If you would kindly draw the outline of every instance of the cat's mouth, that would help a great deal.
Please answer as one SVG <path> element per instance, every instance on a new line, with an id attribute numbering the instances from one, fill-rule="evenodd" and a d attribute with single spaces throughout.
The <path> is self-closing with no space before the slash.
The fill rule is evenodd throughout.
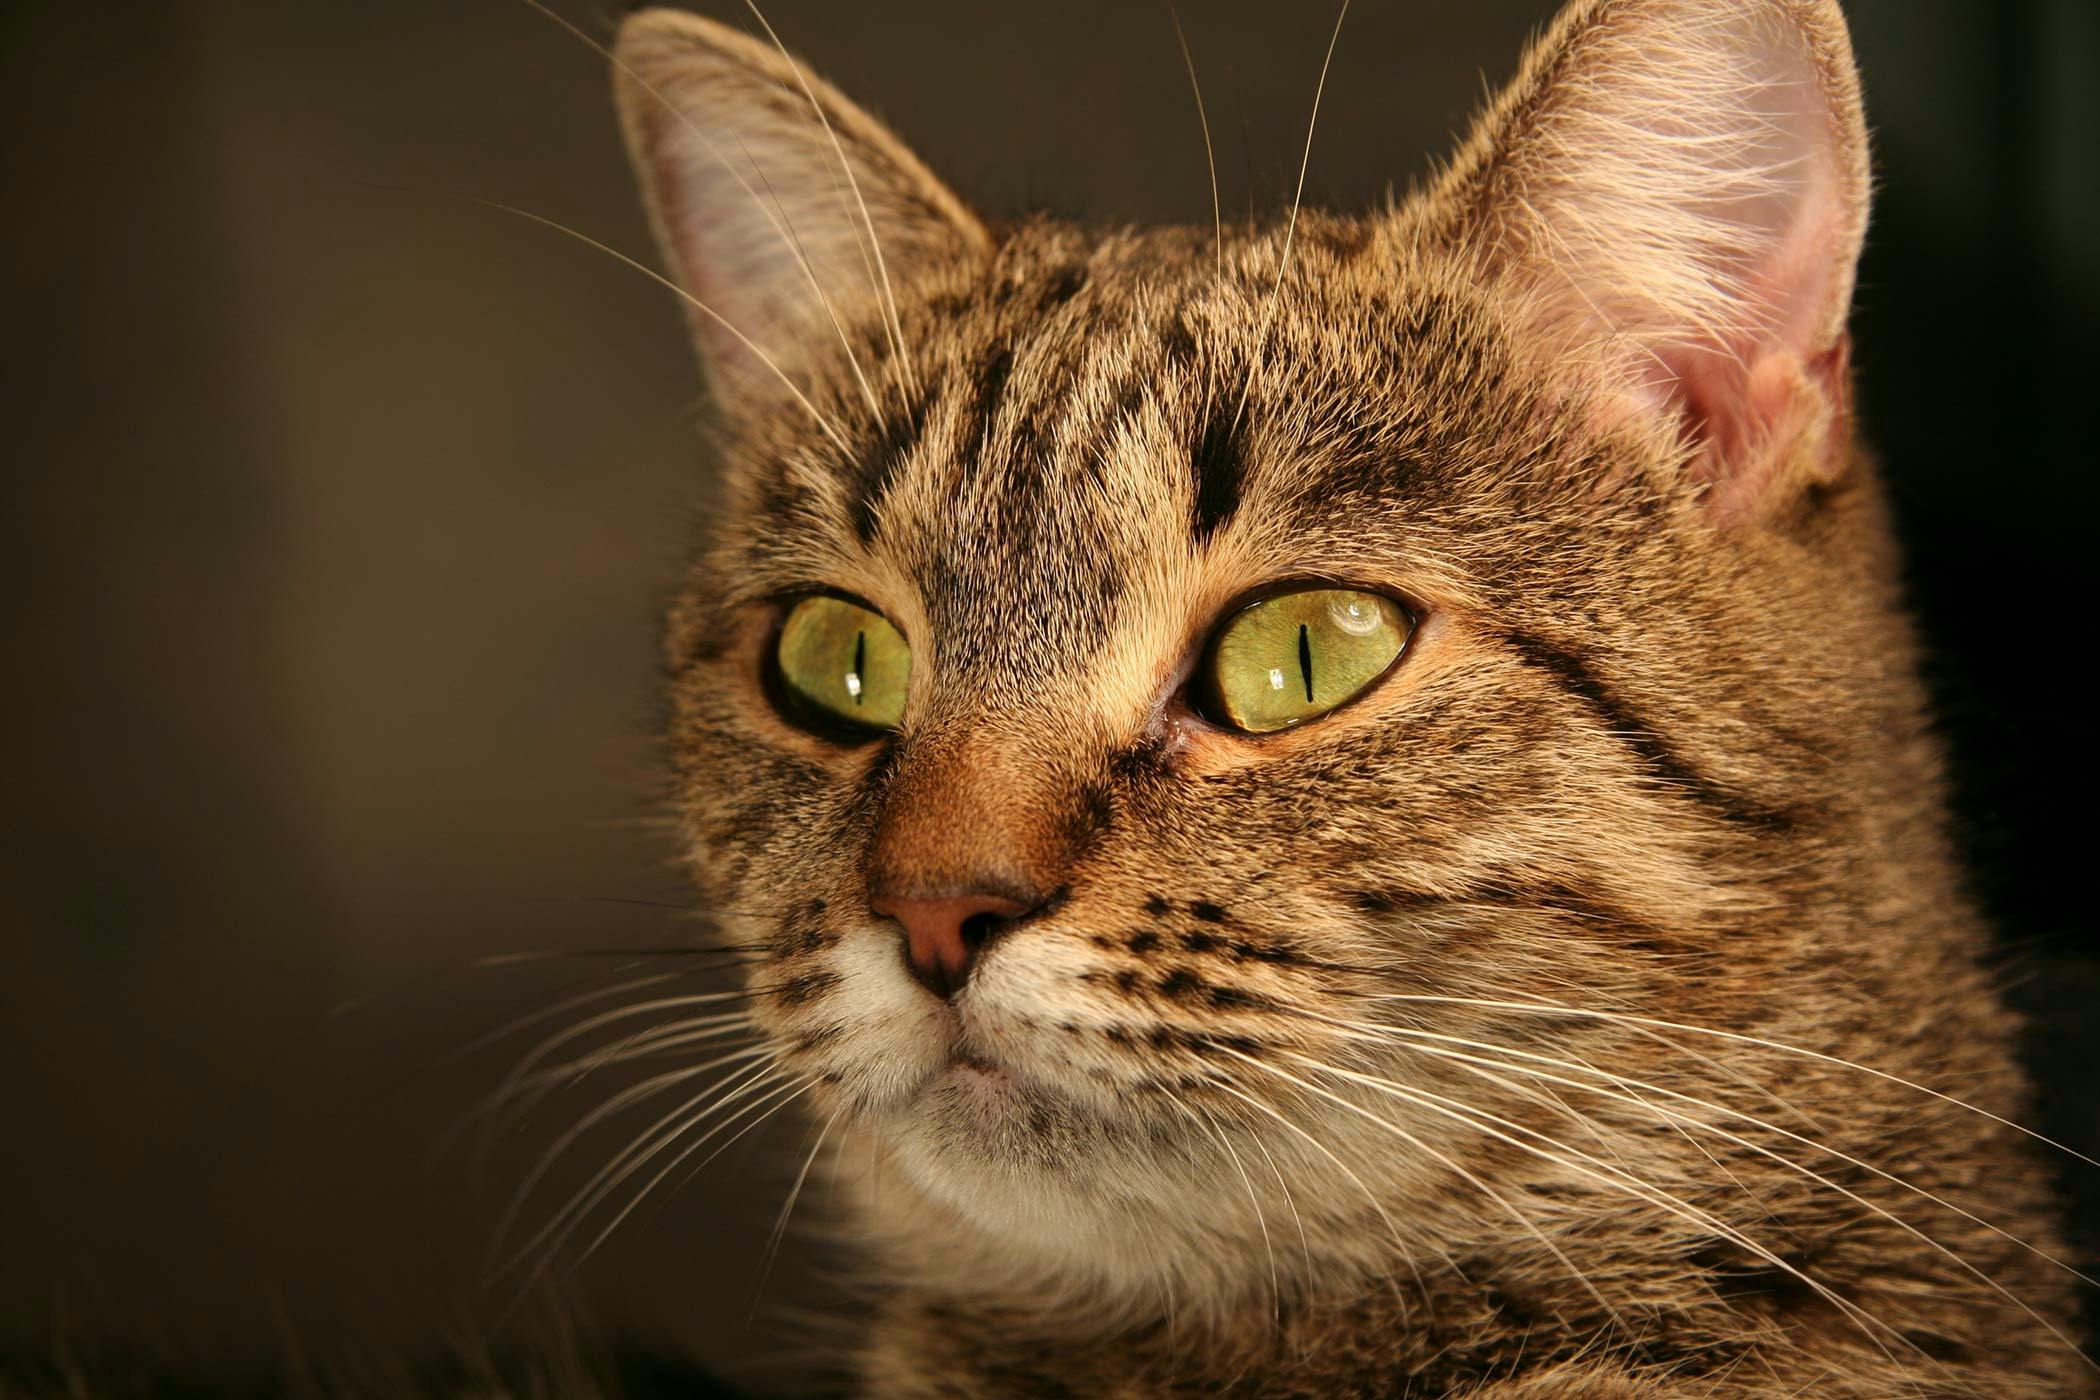
<path id="1" fill-rule="evenodd" d="M 934 1091 L 945 1085 L 965 1085 L 971 1092 L 1025 1095 L 1041 1092 L 1041 1086 L 1013 1064 L 972 1042 L 965 1031 L 957 1041 L 944 1063 L 930 1076 L 923 1092 Z"/>
<path id="2" fill-rule="evenodd" d="M 979 1058 L 958 1056 L 938 1073 L 927 1089 L 937 1097 L 948 1092 L 968 1096 L 967 1102 L 988 1104 L 1006 1100 L 1017 1101 L 1031 1096 L 1031 1091 L 1020 1075 L 1009 1069 Z"/>
<path id="3" fill-rule="evenodd" d="M 1021 1070 L 970 1051 L 958 1051 L 923 1082 L 909 1116 L 955 1147 L 967 1142 L 977 1150 L 1001 1157 L 1034 1151 L 1046 1111 L 1061 1100 Z"/>
<path id="4" fill-rule="evenodd" d="M 1006 957 L 977 968 L 961 994 L 937 998 L 903 973 L 894 932 L 871 926 L 843 940 L 838 953 L 837 975 L 865 991 L 866 1020 L 850 1017 L 841 1028 L 847 1034 L 815 1037 L 804 1053 L 834 1077 L 845 1104 L 891 1140 L 916 1141 L 929 1167 L 955 1150 L 980 1161 L 1040 1160 L 1049 1146 L 1092 1141 L 1146 1106 L 1130 1074 L 1110 1074 L 1084 1009 L 1073 1001 L 1073 989 L 1093 967 L 1077 940 L 1063 935 L 1005 947 Z"/>
<path id="5" fill-rule="evenodd" d="M 931 1058 L 906 1110 L 911 1116 L 938 1121 L 962 1120 L 982 1126 L 999 1125 L 1003 1132 L 1019 1130 L 1032 1115 L 1039 1121 L 1043 1113 L 1069 1114 L 1078 1108 L 1051 1068 L 1037 1061 L 1028 1044 L 1003 1045 L 1004 1029 L 997 1017 L 981 1018 L 953 1005 L 947 1009 L 947 1044 Z"/>

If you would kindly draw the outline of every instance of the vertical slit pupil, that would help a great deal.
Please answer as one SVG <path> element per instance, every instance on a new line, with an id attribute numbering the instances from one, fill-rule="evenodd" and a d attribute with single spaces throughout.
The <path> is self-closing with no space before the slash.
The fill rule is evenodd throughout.
<path id="1" fill-rule="evenodd" d="M 863 683 L 852 688 L 855 705 L 863 704 L 866 690 L 864 671 L 865 663 L 865 631 L 856 631 L 856 639 L 853 663 L 853 675 Z"/>
<path id="2" fill-rule="evenodd" d="M 1298 630 L 1298 657 L 1304 684 L 1306 701 L 1312 703 L 1314 696 L 1312 665 L 1312 658 L 1307 624 L 1301 623 Z"/>

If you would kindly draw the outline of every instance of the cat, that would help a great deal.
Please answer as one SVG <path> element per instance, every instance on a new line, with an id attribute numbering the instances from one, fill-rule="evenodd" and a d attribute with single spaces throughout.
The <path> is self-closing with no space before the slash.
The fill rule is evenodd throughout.
<path id="1" fill-rule="evenodd" d="M 1870 197 L 1866 129 L 1846 26 L 1835 0 L 1572 0 L 1449 161 L 1409 197 L 1358 218 L 1297 208 L 1268 226 L 1109 230 L 980 219 L 884 127 L 763 37 L 667 9 L 629 15 L 612 52 L 620 122 L 707 379 L 724 504 L 667 625 L 668 748 L 692 878 L 746 962 L 759 1059 L 721 1102 L 794 1102 L 808 1113 L 877 1291 L 855 1381 L 867 1396 L 1857 1397 L 2094 1395 L 2046 1170 L 2018 1128 L 2025 1092 L 1956 864 L 1876 469 L 1852 419 L 1846 321 Z"/>

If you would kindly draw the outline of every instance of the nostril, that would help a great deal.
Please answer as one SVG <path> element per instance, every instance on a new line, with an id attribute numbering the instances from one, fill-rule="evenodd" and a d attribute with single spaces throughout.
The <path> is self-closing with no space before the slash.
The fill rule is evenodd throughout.
<path id="1" fill-rule="evenodd" d="M 973 956 L 1012 920 L 993 913 L 986 912 L 971 916 L 963 921 L 959 931 L 965 949 Z"/>
<path id="2" fill-rule="evenodd" d="M 895 920 L 905 933 L 903 951 L 911 974 L 937 996 L 950 997 L 962 989 L 982 948 L 1031 909 L 1030 903 L 984 892 L 916 898 L 880 891 L 870 898 L 872 911 Z"/>

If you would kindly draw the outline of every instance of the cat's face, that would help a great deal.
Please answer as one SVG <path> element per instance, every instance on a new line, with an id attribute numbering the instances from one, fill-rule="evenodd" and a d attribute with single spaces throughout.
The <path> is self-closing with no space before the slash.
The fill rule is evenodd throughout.
<path id="1" fill-rule="evenodd" d="M 672 622 L 673 750 L 696 875 L 729 935 L 753 947 L 754 1014 L 820 1120 L 873 1142 L 928 1207 L 1055 1256 L 1155 1253 L 1150 1268 L 1196 1272 L 1183 1256 L 1245 1253 L 1284 1209 L 1341 1222 L 1372 1206 L 1398 1239 L 1435 1240 L 1444 1211 L 1494 1212 L 1473 1187 L 1542 1168 L 1466 1128 L 1465 1112 L 1519 1125 L 1558 1121 L 1540 1086 L 1487 1082 L 1459 1056 L 1483 1038 L 1641 1074 L 1668 1073 L 1668 1051 L 1624 1024 L 1542 1017 L 1512 1003 L 1584 1004 L 1726 1021 L 1743 977 L 1799 956 L 1811 934 L 1789 919 L 1746 933 L 1743 916 L 1794 883 L 1811 898 L 1820 826 L 1841 803 L 1816 758 L 1858 714 L 1827 714 L 1879 616 L 1826 542 L 1843 442 L 1839 324 L 1859 228 L 1856 114 L 1844 89 L 1781 121 L 1743 95 L 1707 115 L 1755 126 L 1729 149 L 1769 184 L 1774 142 L 1806 128 L 1796 183 L 1664 192 L 1729 212 L 1725 230 L 1655 254 L 1653 268 L 1538 267 L 1549 242 L 1561 257 L 1650 191 L 1575 193 L 1523 143 L 1580 140 L 1583 113 L 1542 119 L 1552 65 L 1538 61 L 1447 179 L 1408 208 L 1357 221 L 1307 215 L 1258 233 L 1095 234 L 1042 222 L 989 234 L 866 117 L 820 86 L 834 147 L 778 54 L 702 22 L 656 13 L 623 31 L 624 113 L 723 406 L 729 504 Z M 1218 635 L 1250 601 L 1316 587 L 1383 601 L 1401 653 L 1339 704 L 1272 732 L 1248 732 L 1215 702 Z M 813 720 L 781 665 L 783 629 L 803 599 L 846 598 L 894 625 L 911 657 L 895 725 L 857 731 Z M 1821 45 L 1745 27 L 1758 62 L 1815 67 Z M 1837 230 L 1837 252 L 1803 267 L 1795 245 Z M 1756 253 L 1786 282 L 1716 270 Z M 706 135 L 735 129 L 753 182 Z M 857 197 L 819 171 L 836 155 L 851 162 Z M 1725 322 L 1699 296 L 1734 297 Z"/>

